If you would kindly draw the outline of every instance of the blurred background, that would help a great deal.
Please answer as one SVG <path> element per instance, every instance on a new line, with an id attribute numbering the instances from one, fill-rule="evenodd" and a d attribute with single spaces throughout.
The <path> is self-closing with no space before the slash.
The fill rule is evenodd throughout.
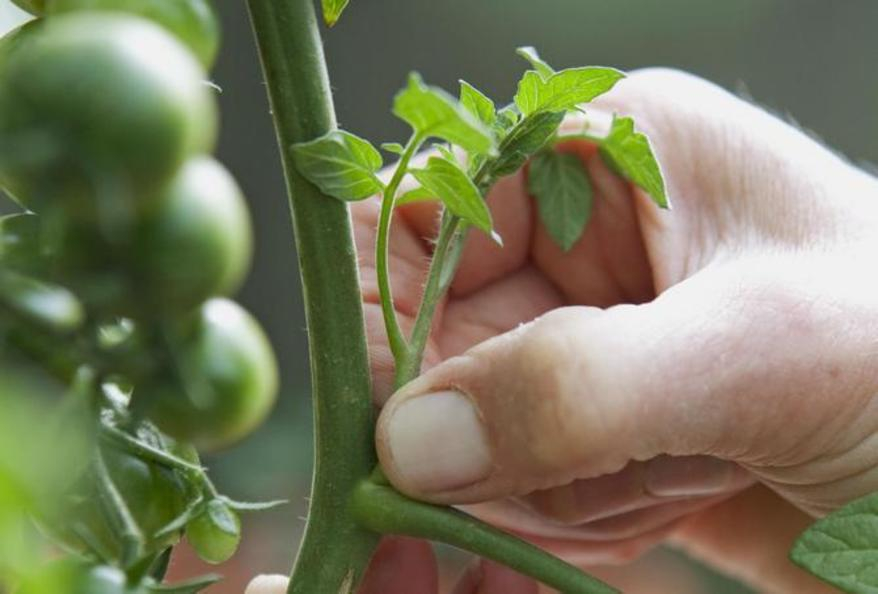
<path id="1" fill-rule="evenodd" d="M 873 58 L 878 54 L 878 4 L 873 0 L 738 0 L 734 2 L 695 0 L 446 0 L 440 1 L 354 0 L 341 22 L 324 36 L 340 125 L 376 143 L 404 139 L 406 127 L 390 115 L 390 101 L 410 70 L 418 69 L 428 82 L 456 91 L 458 78 L 467 79 L 502 104 L 509 100 L 525 64 L 512 52 L 519 45 L 533 45 L 555 67 L 601 64 L 629 70 L 656 64 L 681 68 L 751 96 L 763 105 L 791 117 L 857 162 L 878 162 L 878 84 Z M 220 569 L 229 579 L 208 591 L 214 594 L 240 594 L 248 577 L 257 572 L 288 572 L 303 525 L 311 468 L 310 412 L 306 339 L 294 250 L 279 160 L 258 62 L 244 1 L 217 0 L 225 31 L 224 46 L 213 79 L 221 88 L 222 123 L 219 157 L 238 178 L 250 201 L 257 232 L 256 258 L 250 280 L 238 299 L 261 319 L 277 349 L 283 369 L 283 394 L 271 420 L 251 439 L 207 462 L 221 490 L 239 499 L 289 498 L 290 506 L 246 517 L 244 546 L 236 559 Z M 608 577 L 631 593 L 664 592 L 699 594 L 743 593 L 748 591 L 693 564 L 671 551 L 659 550 L 637 564 L 638 570 L 609 570 Z M 0 19 L 7 29 L 21 15 L 5 0 L 0 0 Z M 192 575 L 194 561 L 182 550 L 175 562 L 175 573 Z M 444 552 L 452 568 L 464 558 Z"/>

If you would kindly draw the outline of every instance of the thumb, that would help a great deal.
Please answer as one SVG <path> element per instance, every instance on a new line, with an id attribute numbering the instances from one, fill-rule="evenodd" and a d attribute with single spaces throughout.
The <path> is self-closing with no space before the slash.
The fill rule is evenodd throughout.
<path id="1" fill-rule="evenodd" d="M 744 264 L 703 271 L 665 292 L 650 304 L 609 308 L 569 307 L 555 310 L 520 328 L 490 340 L 433 368 L 394 395 L 381 413 L 377 429 L 377 447 L 384 471 L 396 487 L 414 497 L 441 503 L 467 503 L 519 495 L 621 470 L 630 460 L 647 460 L 659 455 L 709 455 L 744 463 L 767 460 L 773 453 L 794 450 L 826 419 L 830 378 L 813 365 L 826 334 L 811 321 L 804 323 L 780 273 L 767 275 L 778 278 L 782 291 L 756 279 L 742 283 Z"/>

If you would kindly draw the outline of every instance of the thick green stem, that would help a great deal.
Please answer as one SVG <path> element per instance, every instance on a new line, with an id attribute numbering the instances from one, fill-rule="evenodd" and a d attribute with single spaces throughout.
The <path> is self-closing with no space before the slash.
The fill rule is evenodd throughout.
<path id="1" fill-rule="evenodd" d="M 436 506 L 408 499 L 385 484 L 371 480 L 360 485 L 354 495 L 351 505 L 352 512 L 363 525 L 379 532 L 412 536 L 446 543 L 516 569 L 565 594 L 615 594 L 617 590 L 583 573 L 575 567 L 524 541 L 481 522 L 459 510 Z"/>
<path id="2" fill-rule="evenodd" d="M 290 145 L 318 137 L 335 127 L 330 89 L 312 0 L 247 0 L 260 51 L 284 165 L 294 223 L 309 334 L 315 426 L 315 466 L 309 519 L 288 592 L 296 594 L 346 594 L 354 591 L 378 541 L 377 534 L 360 526 L 350 515 L 348 504 L 355 485 L 366 478 L 375 464 L 373 437 L 374 423 L 369 368 L 356 259 L 347 205 L 320 193 L 297 172 L 292 161 Z"/>
<path id="3" fill-rule="evenodd" d="M 408 344 L 400 327 L 394 306 L 392 288 L 389 269 L 389 237 L 397 190 L 408 168 L 408 164 L 423 142 L 423 137 L 415 133 L 408 142 L 395 169 L 394 173 L 383 194 L 376 240 L 376 271 L 379 289 L 382 311 L 391 351 L 396 361 L 403 360 L 410 357 Z"/>

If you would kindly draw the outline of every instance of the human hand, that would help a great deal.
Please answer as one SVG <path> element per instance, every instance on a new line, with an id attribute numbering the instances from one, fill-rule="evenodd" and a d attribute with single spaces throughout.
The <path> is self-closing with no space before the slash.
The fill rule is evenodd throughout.
<path id="1" fill-rule="evenodd" d="M 636 72 L 594 106 L 632 116 L 650 137 L 665 170 L 674 211 L 662 212 L 606 168 L 593 147 L 577 142 L 564 147 L 585 161 L 596 189 L 595 208 L 582 240 L 567 254 L 560 251 L 536 223 L 523 172 L 500 181 L 488 198 L 506 246 L 498 249 L 484 235 L 472 233 L 450 296 L 440 305 L 426 359 L 427 372 L 388 399 L 378 424 L 377 446 L 385 473 L 399 490 L 426 501 L 469 506 L 470 511 L 519 534 L 580 565 L 629 559 L 667 537 L 768 591 L 820 592 L 824 587 L 786 562 L 785 551 L 808 520 L 878 488 L 875 401 L 878 390 L 878 282 L 872 277 L 869 257 L 878 247 L 878 183 L 790 126 L 701 80 L 668 70 Z M 418 203 L 399 210 L 392 233 L 391 252 L 396 307 L 404 327 L 411 323 L 424 277 L 424 263 L 436 225 L 436 207 Z M 384 336 L 372 258 L 378 203 L 366 201 L 353 209 L 377 392 L 381 399 L 389 394 L 393 363 Z M 520 579 L 520 587 L 502 592 L 535 592 L 533 583 Z M 421 575 L 431 576 L 430 559 L 424 556 Z M 417 580 L 409 579 L 407 592 L 420 592 Z"/>

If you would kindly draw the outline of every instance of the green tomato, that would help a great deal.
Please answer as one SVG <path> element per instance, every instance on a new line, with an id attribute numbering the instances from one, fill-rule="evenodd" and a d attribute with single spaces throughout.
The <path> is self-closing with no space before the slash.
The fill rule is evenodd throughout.
<path id="1" fill-rule="evenodd" d="M 220 564 L 229 560 L 237 551 L 241 538 L 241 524 L 239 516 L 222 501 L 214 499 L 209 501 L 202 512 L 186 525 L 186 539 L 202 560 L 212 564 Z"/>
<path id="2" fill-rule="evenodd" d="M 169 181 L 188 156 L 210 150 L 217 130 L 214 99 L 204 81 L 204 71 L 187 50 L 161 28 L 137 17 L 92 13 L 55 16 L 31 31 L 0 60 L 0 166 L 0 180 L 31 209 L 39 212 L 47 203 L 60 204 L 84 217 L 100 215 L 100 222 L 130 220 L 132 212 Z"/>
<path id="3" fill-rule="evenodd" d="M 252 250 L 252 233 L 248 209 L 239 188 L 232 177 L 218 162 L 206 157 L 198 157 L 188 161 L 147 211 L 140 212 L 131 233 L 119 238 L 106 238 L 92 225 L 70 220 L 61 215 L 62 223 L 52 238 L 60 237 L 59 246 L 51 251 L 51 266 L 57 281 L 69 287 L 97 313 L 139 318 L 173 315 L 178 312 L 190 311 L 214 295 L 230 294 L 239 287 L 248 269 Z M 2 238 L 0 238 L 0 261 L 2 261 Z"/>
<path id="4" fill-rule="evenodd" d="M 276 360 L 267 338 L 254 318 L 236 303 L 225 299 L 215 298 L 204 304 L 199 310 L 187 336 L 180 341 L 177 365 L 183 372 L 167 374 L 135 389 L 134 398 L 146 398 L 152 419 L 161 430 L 182 441 L 188 441 L 205 450 L 217 449 L 239 440 L 254 430 L 267 416 L 275 400 L 278 381 Z"/>
<path id="5" fill-rule="evenodd" d="M 153 555 L 178 542 L 181 534 L 173 533 L 158 538 L 156 534 L 184 511 L 191 497 L 184 478 L 174 471 L 158 464 L 145 461 L 125 451 L 106 446 L 101 449 L 110 477 L 144 537 L 143 556 Z M 93 474 L 87 473 L 57 517 L 47 518 L 43 523 L 56 539 L 75 552 L 98 556 L 96 560 L 118 564 L 123 563 L 124 543 L 103 510 Z"/>
<path id="6" fill-rule="evenodd" d="M 23 10 L 34 15 L 41 15 L 45 9 L 46 0 L 13 0 L 14 5 L 15 4 Z"/>
<path id="7" fill-rule="evenodd" d="M 151 20 L 167 29 L 183 42 L 198 58 L 204 67 L 208 69 L 213 65 L 219 48 L 220 34 L 219 20 L 210 0 L 45 0 L 47 14 L 59 14 L 67 12 L 88 10 L 97 11 L 114 11 L 132 14 Z"/>
<path id="8" fill-rule="evenodd" d="M 14 594 L 146 594 L 150 591 L 145 586 L 128 584 L 126 574 L 118 568 L 108 566 L 88 564 L 71 558 L 64 558 L 52 562 L 36 571 L 34 575 L 29 576 L 14 592 Z"/>
<path id="9" fill-rule="evenodd" d="M 0 67 L 1 69 L 7 56 L 11 55 L 22 42 L 30 35 L 41 27 L 44 21 L 41 19 L 32 19 L 11 30 L 0 37 Z"/>
<path id="10" fill-rule="evenodd" d="M 104 456 L 110 475 L 128 506 L 147 541 L 146 553 L 155 553 L 176 543 L 180 536 L 173 533 L 156 539 L 156 533 L 181 514 L 185 508 L 187 496 L 186 487 L 182 478 L 174 471 L 154 463 L 144 461 L 126 452 L 105 447 Z"/>
<path id="11" fill-rule="evenodd" d="M 118 267 L 111 266 L 118 249 L 102 240 L 92 225 L 73 219 L 60 209 L 50 208 L 44 214 L 22 213 L 0 217 L 0 265 L 43 281 L 62 285 L 70 289 L 85 303 L 101 312 L 108 310 L 114 315 L 127 315 L 127 311 L 115 304 L 124 303 L 134 291 Z"/>
<path id="12" fill-rule="evenodd" d="M 196 158 L 188 162 L 169 186 L 158 204 L 137 227 L 131 260 L 133 264 L 131 272 L 136 276 L 137 292 L 141 299 L 148 300 L 161 311 L 192 309 L 213 295 L 229 294 L 239 288 L 248 268 L 252 251 L 252 232 L 248 210 L 240 190 L 232 176 L 215 160 L 208 158 Z"/>
<path id="13" fill-rule="evenodd" d="M 0 38 L 0 72 L 2 72 L 8 59 L 26 39 L 42 26 L 44 21 L 41 19 L 32 19 L 19 27 L 9 32 Z M 21 188 L 11 187 L 14 182 L 2 178 L 2 174 L 0 174 L 0 187 L 6 194 L 10 198 L 18 204 L 23 206 L 23 201 L 17 196 L 21 193 Z M 0 163 L 2 163 L 3 144 L 0 141 Z"/>

